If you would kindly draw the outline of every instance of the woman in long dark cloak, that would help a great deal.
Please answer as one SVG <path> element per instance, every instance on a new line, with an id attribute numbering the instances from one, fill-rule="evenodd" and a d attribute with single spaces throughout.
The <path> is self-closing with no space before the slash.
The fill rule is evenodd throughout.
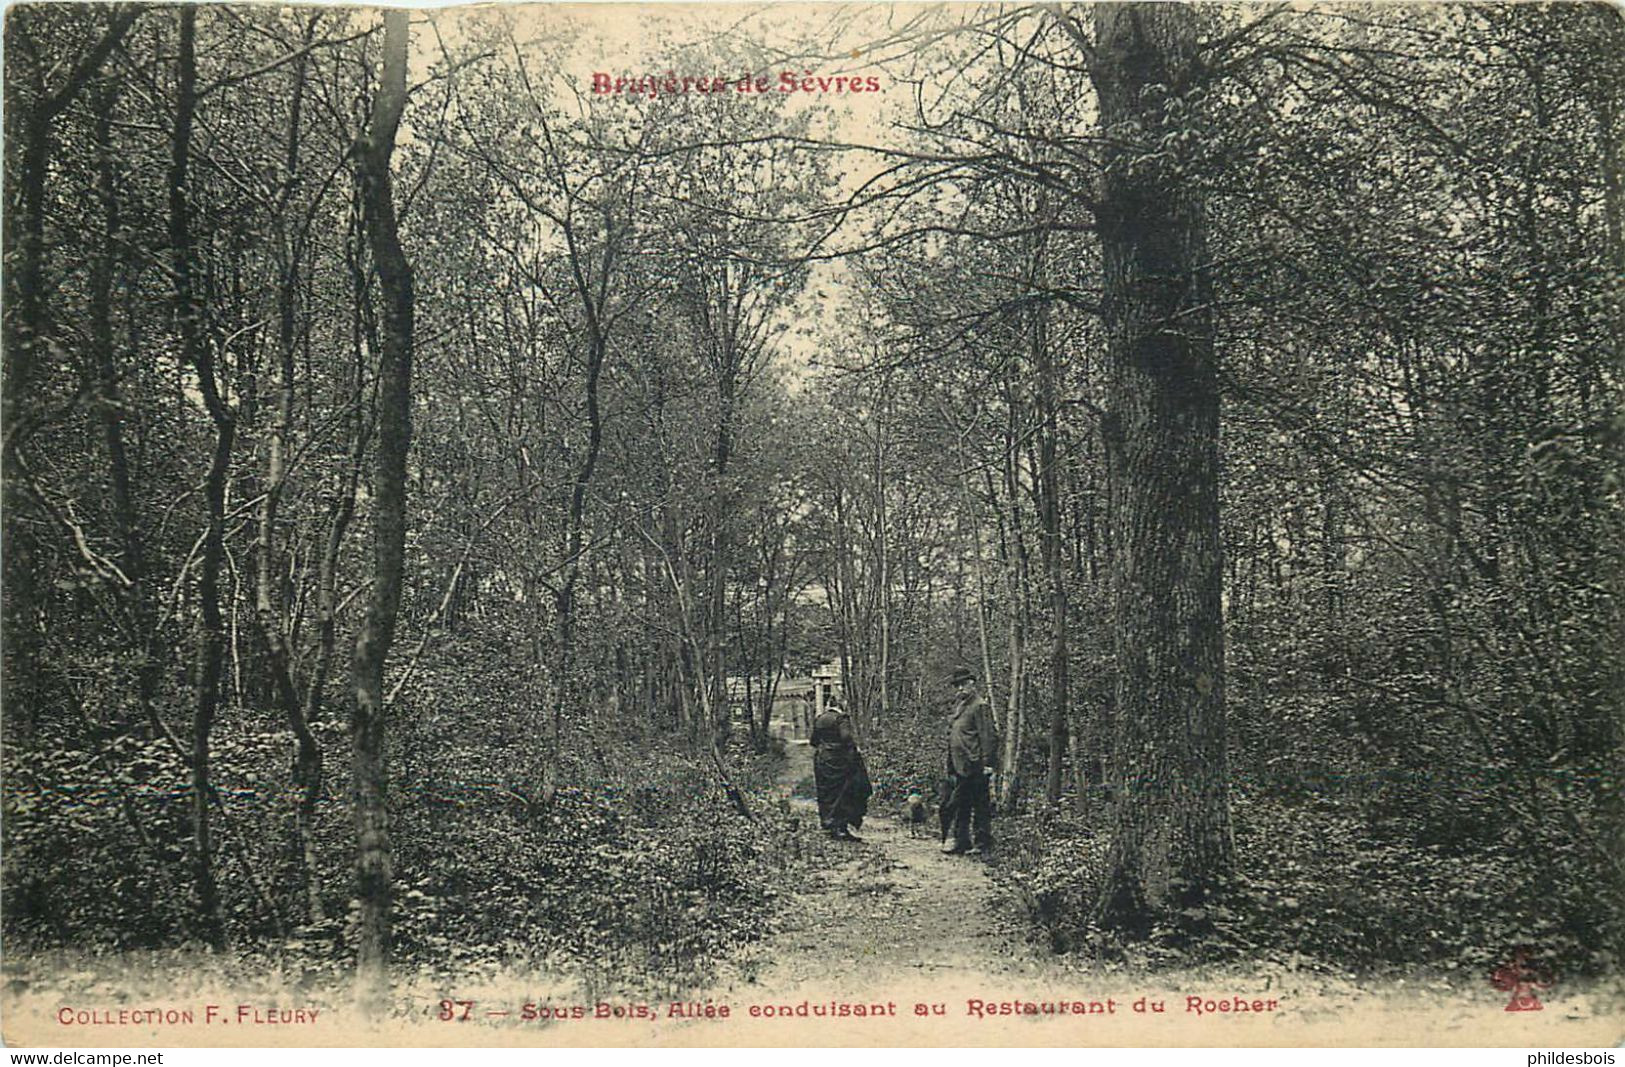
<path id="1" fill-rule="evenodd" d="M 850 719 L 837 705 L 829 704 L 815 720 L 811 740 L 815 748 L 814 767 L 820 821 L 823 829 L 836 839 L 856 841 L 851 829 L 861 827 L 872 788 L 863 758 L 857 746 Z"/>

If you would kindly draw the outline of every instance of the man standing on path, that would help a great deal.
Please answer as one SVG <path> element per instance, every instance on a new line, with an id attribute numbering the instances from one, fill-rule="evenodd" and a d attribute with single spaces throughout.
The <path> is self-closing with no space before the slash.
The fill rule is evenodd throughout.
<path id="1" fill-rule="evenodd" d="M 982 854 L 992 849 L 990 780 L 996 766 L 999 747 L 991 713 L 979 694 L 976 676 L 969 668 L 961 666 L 953 671 L 949 679 L 956 691 L 948 732 L 947 770 L 952 789 L 944 819 L 943 852 L 953 854 Z M 952 835 L 948 835 L 948 811 L 952 818 Z"/>

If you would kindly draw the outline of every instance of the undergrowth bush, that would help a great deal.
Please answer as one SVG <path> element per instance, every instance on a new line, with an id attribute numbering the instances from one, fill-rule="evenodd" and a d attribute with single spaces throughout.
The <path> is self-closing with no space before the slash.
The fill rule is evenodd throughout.
<path id="1" fill-rule="evenodd" d="M 680 975 L 762 932 L 761 912 L 771 892 L 771 872 L 757 832 L 742 819 L 713 805 L 692 813 L 693 818 L 648 826 L 602 795 L 580 789 L 561 790 L 546 811 L 531 819 L 460 809 L 440 816 L 434 835 L 421 835 L 402 851 L 400 866 L 421 898 L 398 930 L 404 956 L 431 962 L 463 956 L 474 946 L 506 958 L 559 954 L 580 960 L 623 963 L 659 975 Z M 418 842 L 451 837 L 462 843 L 457 853 L 419 846 Z"/>
<path id="2" fill-rule="evenodd" d="M 423 665 L 419 681 L 401 698 L 390 745 L 390 815 L 395 874 L 394 953 L 403 966 L 448 971 L 494 963 L 537 961 L 666 981 L 672 990 L 699 978 L 711 961 L 761 935 L 785 858 L 775 846 L 780 812 L 754 800 L 782 766 L 782 757 L 753 754 L 743 738 L 731 738 L 724 755 L 733 787 L 755 807 L 756 820 L 741 816 L 704 748 L 636 723 L 568 723 L 577 742 L 559 763 L 560 788 L 547 800 L 536 785 L 537 748 L 515 742 L 515 728 L 536 699 L 506 665 L 507 651 L 471 643 Z M 122 738 L 91 751 L 70 747 L 14 753 L 3 795 L 5 932 L 13 952 L 158 948 L 186 945 L 197 935 L 192 896 L 189 772 L 169 742 Z M 227 941 L 236 955 L 267 960 L 317 979 L 346 974 L 354 959 L 354 830 L 345 790 L 349 760 L 347 730 L 332 716 L 317 725 L 326 763 L 326 789 L 312 823 L 323 920 L 309 922 L 297 872 L 290 739 L 271 711 L 232 707 L 220 716 L 213 743 L 216 857 Z"/>
<path id="3" fill-rule="evenodd" d="M 913 792 L 929 800 L 933 799 L 945 774 L 946 744 L 948 721 L 946 705 L 939 709 L 906 705 L 895 708 L 893 714 L 867 742 L 865 753 L 875 791 L 874 801 L 891 809 Z"/>
<path id="4" fill-rule="evenodd" d="M 1478 977 L 1525 945 L 1566 975 L 1600 973 L 1612 968 L 1601 938 L 1586 938 L 1566 916 L 1583 915 L 1594 894 L 1574 889 L 1574 901 L 1554 900 L 1549 874 L 1513 847 L 1498 845 L 1469 852 L 1378 835 L 1348 800 L 1328 796 L 1288 799 L 1240 794 L 1231 803 L 1236 846 L 1236 876 L 1214 905 L 1164 917 L 1146 942 L 1127 947 L 1094 924 L 1094 914 L 1105 878 L 1109 835 L 1082 825 L 1073 814 L 1023 815 L 1001 820 L 995 872 L 1019 893 L 1036 928 L 1054 951 L 1131 955 L 1151 965 L 1183 965 L 1204 961 L 1277 959 L 1342 972 L 1421 966 Z"/>
<path id="5" fill-rule="evenodd" d="M 1039 814 L 1000 817 L 994 824 L 998 842 L 993 861 L 995 870 L 1014 888 L 1052 951 L 1065 954 L 1085 943 L 1091 935 L 1090 912 L 1099 896 L 1105 873 L 1104 838 L 1070 811 Z"/>
<path id="6" fill-rule="evenodd" d="M 76 943 L 101 948 L 142 948 L 165 943 L 184 922 L 187 902 L 185 861 L 189 792 L 185 768 L 167 745 L 123 737 L 95 753 L 70 749 L 18 750 L 8 755 L 6 787 L 3 796 L 5 921 L 7 934 L 36 945 Z"/>

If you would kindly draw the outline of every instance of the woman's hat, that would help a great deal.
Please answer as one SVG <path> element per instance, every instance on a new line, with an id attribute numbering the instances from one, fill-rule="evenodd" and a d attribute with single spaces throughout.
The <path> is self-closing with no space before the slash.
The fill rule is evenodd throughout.
<path id="1" fill-rule="evenodd" d="M 967 681 L 975 680 L 976 675 L 972 670 L 964 666 L 958 666 L 951 673 L 949 679 L 950 684 L 957 685 Z"/>

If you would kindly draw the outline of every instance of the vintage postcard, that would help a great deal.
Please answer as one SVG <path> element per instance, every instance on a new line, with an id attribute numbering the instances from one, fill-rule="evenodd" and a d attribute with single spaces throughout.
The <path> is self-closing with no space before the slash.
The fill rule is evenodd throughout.
<path id="1" fill-rule="evenodd" d="M 0 1032 L 8 1046 L 1613 1046 L 1625 1038 L 1625 680 L 1622 676 L 1625 20 L 1606 4 L 544 4 L 398 8 L 237 4 L 18 3 L 4 20 L 3 693 Z"/>

